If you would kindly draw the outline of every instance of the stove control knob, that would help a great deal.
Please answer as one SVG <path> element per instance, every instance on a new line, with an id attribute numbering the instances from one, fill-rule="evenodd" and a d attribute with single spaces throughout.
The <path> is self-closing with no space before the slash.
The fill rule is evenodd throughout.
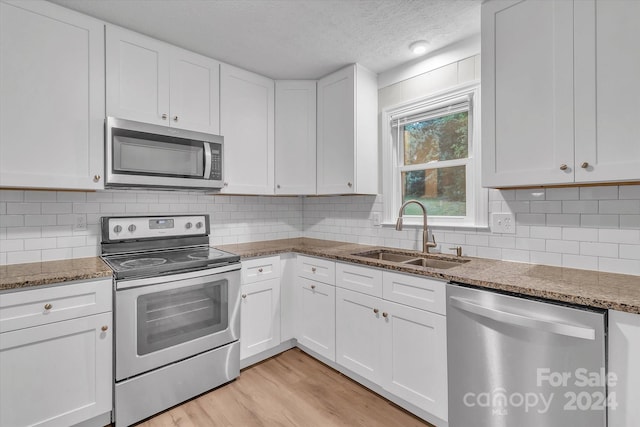
<path id="1" fill-rule="evenodd" d="M 196 228 L 198 229 L 202 228 L 203 225 L 202 222 L 197 222 L 196 224 Z"/>
<path id="2" fill-rule="evenodd" d="M 187 222 L 185 225 L 186 229 L 190 229 L 192 228 L 192 224 L 191 222 Z"/>
<path id="3" fill-rule="evenodd" d="M 133 224 L 132 224 L 128 226 L 128 231 L 130 232 L 134 232 L 136 230 L 136 226 Z"/>
<path id="4" fill-rule="evenodd" d="M 122 230 L 122 226 L 118 225 L 116 225 L 113 230 L 116 233 L 120 233 Z"/>

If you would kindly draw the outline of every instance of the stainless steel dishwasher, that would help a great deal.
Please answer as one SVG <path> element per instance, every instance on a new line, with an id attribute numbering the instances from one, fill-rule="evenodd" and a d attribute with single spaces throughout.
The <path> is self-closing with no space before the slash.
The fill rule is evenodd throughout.
<path id="1" fill-rule="evenodd" d="M 449 421 L 449 427 L 550 427 L 561 426 L 606 427 L 607 381 L 605 355 L 606 311 L 551 303 L 452 284 L 447 284 L 447 330 Z"/>

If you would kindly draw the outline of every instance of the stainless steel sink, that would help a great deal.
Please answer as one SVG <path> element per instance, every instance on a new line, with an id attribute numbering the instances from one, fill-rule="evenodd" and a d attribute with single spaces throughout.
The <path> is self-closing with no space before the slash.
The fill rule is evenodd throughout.
<path id="1" fill-rule="evenodd" d="M 415 254 L 399 253 L 387 250 L 375 250 L 373 251 L 354 253 L 352 255 L 404 265 L 410 266 L 409 265 L 440 269 L 447 269 L 459 266 L 470 261 L 463 259 L 440 259 L 433 255 L 424 254 Z"/>
<path id="2" fill-rule="evenodd" d="M 402 263 L 416 259 L 415 255 L 410 255 L 400 254 L 383 251 L 375 251 L 373 252 L 359 253 L 353 254 L 353 255 L 380 260 Z"/>

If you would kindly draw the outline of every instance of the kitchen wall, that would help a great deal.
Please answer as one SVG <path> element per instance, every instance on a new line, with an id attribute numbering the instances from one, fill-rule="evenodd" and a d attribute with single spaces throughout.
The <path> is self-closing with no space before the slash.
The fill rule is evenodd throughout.
<path id="1" fill-rule="evenodd" d="M 192 192 L 116 190 L 89 192 L 0 190 L 0 265 L 95 256 L 99 254 L 100 236 L 99 221 L 101 216 L 145 215 L 174 213 L 179 214 L 208 213 L 211 217 L 211 244 L 215 245 L 296 237 L 302 236 L 302 197 L 233 196 L 207 195 Z M 88 226 L 85 231 L 73 231 L 78 218 Z"/>
<path id="2" fill-rule="evenodd" d="M 515 234 L 492 233 L 489 229 L 459 228 L 451 229 L 433 228 L 440 252 L 451 253 L 449 247 L 462 246 L 464 255 L 513 261 L 640 275 L 640 185 L 570 188 L 557 188 L 526 190 L 489 190 L 490 213 L 515 213 L 516 222 Z M 307 197 L 303 203 L 304 235 L 310 237 L 411 249 L 421 249 L 421 228 L 407 228 L 399 232 L 392 226 L 378 226 L 374 219 L 383 217 L 382 197 L 378 196 Z M 480 56 L 476 55 L 379 89 L 379 112 L 384 108 L 480 78 Z"/>

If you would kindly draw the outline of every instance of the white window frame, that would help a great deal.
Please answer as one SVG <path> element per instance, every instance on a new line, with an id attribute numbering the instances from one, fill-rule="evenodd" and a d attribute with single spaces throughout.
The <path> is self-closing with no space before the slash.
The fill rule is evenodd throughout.
<path id="1" fill-rule="evenodd" d="M 411 166 L 402 166 L 401 147 L 394 135 L 397 131 L 391 126 L 392 120 L 405 116 L 410 116 L 454 104 L 464 98 L 470 99 L 469 112 L 470 124 L 468 158 L 446 161 L 446 166 L 466 165 L 467 186 L 466 191 L 467 215 L 463 217 L 428 216 L 429 225 L 439 227 L 484 228 L 488 227 L 488 190 L 481 186 L 480 95 L 480 84 L 476 81 L 392 106 L 384 108 L 381 113 L 383 172 L 382 194 L 384 215 L 383 225 L 395 225 L 402 198 L 401 171 L 411 170 Z M 404 215 L 404 224 L 422 226 L 422 215 Z M 421 165 L 418 169 L 423 170 Z"/>

